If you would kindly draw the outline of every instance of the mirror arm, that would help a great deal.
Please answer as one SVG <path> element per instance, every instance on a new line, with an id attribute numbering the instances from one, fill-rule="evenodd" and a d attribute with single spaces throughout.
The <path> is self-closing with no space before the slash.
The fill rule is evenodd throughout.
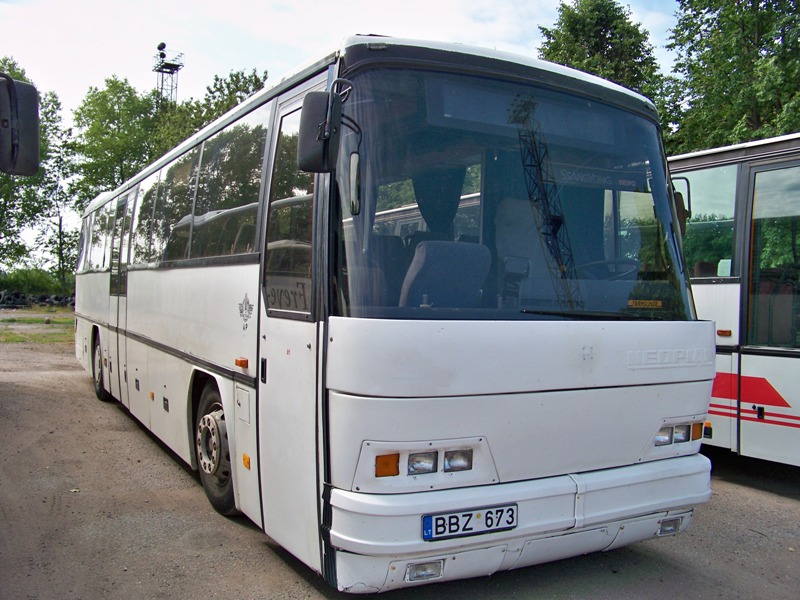
<path id="1" fill-rule="evenodd" d="M 337 78 L 332 82 L 329 95 L 328 109 L 325 122 L 320 123 L 320 132 L 317 138 L 321 141 L 326 141 L 331 138 L 332 130 L 332 117 L 334 109 L 335 96 L 338 95 L 342 97 L 342 104 L 353 85 L 352 82 L 343 78 Z M 337 83 L 348 87 L 342 92 L 336 92 Z"/>

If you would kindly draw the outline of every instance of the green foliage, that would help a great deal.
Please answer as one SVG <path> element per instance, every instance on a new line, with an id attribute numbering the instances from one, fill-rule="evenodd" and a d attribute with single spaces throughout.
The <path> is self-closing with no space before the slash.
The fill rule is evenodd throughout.
<path id="1" fill-rule="evenodd" d="M 190 99 L 180 103 L 163 102 L 159 107 L 153 139 L 152 159 L 158 158 L 197 131 L 240 103 L 253 94 L 264 87 L 267 79 L 267 71 L 259 75 L 254 69 L 249 75 L 243 71 L 232 71 L 225 79 L 215 76 L 211 85 L 206 87 L 206 92 L 202 100 Z"/>
<path id="2" fill-rule="evenodd" d="M 630 8 L 624 8 L 614 0 L 573 0 L 571 5 L 561 2 L 558 9 L 559 16 L 554 28 L 538 27 L 545 38 L 538 55 L 543 59 L 575 68 L 612 81 L 652 98 L 659 96 L 663 84 L 647 31 L 632 22 Z"/>
<path id="3" fill-rule="evenodd" d="M 75 216 L 76 205 L 66 183 L 74 177 L 76 170 L 74 157 L 70 148 L 72 130 L 63 126 L 61 116 L 61 105 L 55 93 L 49 92 L 45 94 L 44 109 L 41 114 L 42 126 L 47 146 L 43 157 L 40 181 L 36 191 L 42 208 L 37 224 L 37 248 L 45 253 L 53 266 L 52 271 L 59 281 L 62 292 L 68 288 L 70 275 L 74 269 L 77 257 L 79 233 L 78 228 L 70 228 L 67 224 L 70 215 Z"/>
<path id="4" fill-rule="evenodd" d="M 64 295 L 70 294 L 74 286 L 74 277 L 68 278 L 68 287 L 64 288 L 57 278 L 51 273 L 43 269 L 37 268 L 20 268 L 6 273 L 0 272 L 0 290 L 17 291 L 26 294 L 32 294 L 36 295 L 43 294 L 49 295 L 60 294 Z"/>
<path id="5" fill-rule="evenodd" d="M 694 214 L 687 225 L 687 233 L 684 239 L 684 253 L 687 264 L 691 270 L 696 265 L 706 263 L 716 274 L 719 261 L 725 259 L 731 259 L 733 254 L 733 220 L 720 215 L 708 214 Z"/>
<path id="6" fill-rule="evenodd" d="M 68 343 L 74 341 L 74 317 L 71 310 L 48 307 L 43 311 L 48 314 L 47 321 L 39 313 L 35 317 L 26 309 L 20 309 L 16 311 L 17 317 L 0 320 L 0 343 Z M 41 314 L 43 309 L 37 306 L 34 310 Z M 64 316 L 55 316 L 60 314 Z"/>
<path id="7" fill-rule="evenodd" d="M 178 104 L 170 102 L 162 102 L 156 116 L 156 121 L 151 140 L 153 145 L 151 153 L 153 161 L 160 157 L 189 137 L 203 126 L 203 112 L 202 105 L 199 101 L 191 99 Z"/>
<path id="8" fill-rule="evenodd" d="M 206 88 L 206 93 L 202 102 L 203 116 L 203 125 L 209 123 L 243 101 L 257 91 L 263 88 L 266 82 L 268 75 L 266 71 L 259 75 L 254 68 L 249 75 L 243 71 L 231 71 L 225 79 L 215 75 L 212 84 Z"/>
<path id="9" fill-rule="evenodd" d="M 156 124 L 156 92 L 140 94 L 126 80 L 113 76 L 106 80 L 104 89 L 92 87 L 74 114 L 77 135 L 73 147 L 78 163 L 79 180 L 73 187 L 78 201 L 82 208 L 100 192 L 113 189 L 141 170 L 152 158 L 151 138 Z"/>
<path id="10" fill-rule="evenodd" d="M 795 269 L 800 269 L 800 217 L 763 218 L 756 221 L 756 230 L 754 234 L 754 239 L 758 247 L 761 269 Z"/>
<path id="11" fill-rule="evenodd" d="M 672 32 L 670 48 L 677 52 L 678 58 L 674 71 L 681 79 L 673 83 L 680 88 L 670 103 L 672 127 L 667 142 L 670 153 L 678 153 L 768 137 L 800 130 L 800 89 L 797 84 L 800 79 L 800 13 L 795 0 L 679 0 L 678 25 Z"/>

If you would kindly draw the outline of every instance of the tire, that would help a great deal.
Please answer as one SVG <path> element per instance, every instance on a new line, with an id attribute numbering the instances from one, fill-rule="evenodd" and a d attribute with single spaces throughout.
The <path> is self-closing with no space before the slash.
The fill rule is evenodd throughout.
<path id="1" fill-rule="evenodd" d="M 92 359 L 92 372 L 94 388 L 95 393 L 98 399 L 105 402 L 109 402 L 113 399 L 109 393 L 105 390 L 104 385 L 102 362 L 102 351 L 99 336 L 94 340 Z"/>
<path id="2" fill-rule="evenodd" d="M 206 495 L 213 508 L 221 514 L 228 516 L 239 514 L 235 506 L 231 463 L 225 417 L 219 392 L 214 382 L 208 382 L 204 388 L 200 399 L 195 426 L 195 450 L 200 478 Z"/>

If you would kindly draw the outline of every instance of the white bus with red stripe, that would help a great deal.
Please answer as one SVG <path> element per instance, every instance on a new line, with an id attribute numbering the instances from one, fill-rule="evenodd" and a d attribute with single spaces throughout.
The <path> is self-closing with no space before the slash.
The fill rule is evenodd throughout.
<path id="1" fill-rule="evenodd" d="M 716 321 L 717 370 L 704 440 L 708 444 L 731 449 L 739 454 L 800 466 L 800 133 L 673 157 L 669 161 L 675 188 L 691 201 L 691 213 L 683 245 L 691 276 L 693 293 L 699 317 Z"/>

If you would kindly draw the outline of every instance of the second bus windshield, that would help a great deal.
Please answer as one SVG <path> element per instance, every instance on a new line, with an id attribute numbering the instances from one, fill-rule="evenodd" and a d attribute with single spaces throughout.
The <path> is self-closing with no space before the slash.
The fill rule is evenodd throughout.
<path id="1" fill-rule="evenodd" d="M 643 117 L 588 99 L 522 84 L 426 71 L 393 69 L 369 71 L 353 78 L 353 85 L 343 105 L 344 124 L 337 171 L 338 229 L 334 238 L 334 313 L 342 315 L 387 318 L 531 319 L 536 318 L 600 318 L 682 320 L 689 318 L 685 277 L 678 263 L 662 155 L 656 126 Z"/>

